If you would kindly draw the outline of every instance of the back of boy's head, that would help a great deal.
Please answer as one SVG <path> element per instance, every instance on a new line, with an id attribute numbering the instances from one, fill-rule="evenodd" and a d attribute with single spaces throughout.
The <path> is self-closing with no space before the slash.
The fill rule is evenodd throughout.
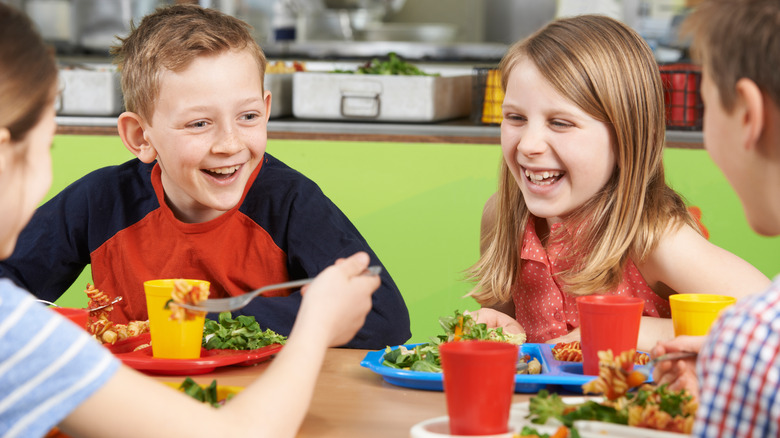
<path id="1" fill-rule="evenodd" d="M 735 87 L 738 80 L 745 77 L 751 80 L 778 105 L 780 105 L 780 0 L 708 0 L 697 6 L 691 15 L 683 24 L 683 35 L 692 35 L 692 53 L 694 58 L 702 64 L 718 89 L 723 107 L 728 110 L 732 109 L 736 98 Z"/>
<path id="2" fill-rule="evenodd" d="M 133 26 L 129 35 L 120 41 L 119 45 L 112 48 L 112 53 L 120 70 L 122 88 L 126 110 L 138 114 L 150 124 L 156 100 L 160 92 L 160 78 L 163 70 L 180 71 L 187 68 L 193 60 L 199 57 L 216 55 L 231 50 L 248 50 L 256 60 L 262 84 L 267 60 L 252 35 L 250 26 L 243 21 L 215 10 L 192 5 L 175 5 L 161 8 L 144 17 L 138 26 Z M 213 78 L 217 82 L 221 78 Z"/>
<path id="3" fill-rule="evenodd" d="M 13 141 L 20 141 L 37 124 L 45 110 L 54 102 L 58 73 L 53 50 L 46 45 L 27 16 L 12 7 L 0 3 L 0 128 L 7 128 Z"/>

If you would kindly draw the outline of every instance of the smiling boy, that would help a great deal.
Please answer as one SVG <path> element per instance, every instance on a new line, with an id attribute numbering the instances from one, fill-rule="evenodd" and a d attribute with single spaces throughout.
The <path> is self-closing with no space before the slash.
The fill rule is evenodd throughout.
<path id="1" fill-rule="evenodd" d="M 698 6 L 683 26 L 692 37 L 692 51 L 702 66 L 701 96 L 705 106 L 703 125 L 704 146 L 740 198 L 748 223 L 754 231 L 765 236 L 780 236 L 780 82 L 778 74 L 780 66 L 780 3 L 776 0 L 708 0 Z M 705 337 L 682 336 L 658 345 L 653 351 L 654 357 L 670 351 L 700 350 L 694 370 L 692 361 L 660 364 L 653 373 L 657 382 L 670 384 L 671 388 L 685 388 L 698 395 L 699 401 L 693 435 L 700 437 L 780 437 L 780 275 L 764 291 L 753 295 L 724 310 Z"/>
<path id="2" fill-rule="evenodd" d="M 211 298 L 241 294 L 264 285 L 299 278 L 312 277 L 337 260 L 363 250 L 371 256 L 372 264 L 381 263 L 347 217 L 322 193 L 315 183 L 266 153 L 267 127 L 272 95 L 262 87 L 266 61 L 245 23 L 216 11 L 188 5 L 176 5 L 149 14 L 113 51 L 120 69 L 126 110 L 118 119 L 118 131 L 123 143 L 139 159 L 95 171 L 76 182 L 40 208 L 22 233 L 13 256 L 0 266 L 0 272 L 43 299 L 54 301 L 68 288 L 86 265 L 91 263 L 94 285 L 111 296 L 124 295 L 124 305 L 116 307 L 110 318 L 118 323 L 147 318 L 142 282 L 158 278 L 196 278 L 211 281 Z M 394 281 L 384 269 L 381 286 L 373 296 L 373 307 L 363 327 L 347 346 L 374 349 L 405 342 L 410 336 L 408 311 Z M 248 307 L 233 313 L 255 315 L 262 327 L 288 335 L 300 306 L 301 292 L 281 291 L 253 301 Z"/>
<path id="3" fill-rule="evenodd" d="M 270 92 L 263 90 L 262 78 L 257 74 L 259 67 L 249 50 L 230 50 L 196 58 L 182 71 L 163 70 L 159 76 L 160 91 L 150 119 L 135 112 L 125 112 L 118 118 L 118 130 L 124 144 L 144 163 L 153 163 L 156 159 L 161 171 L 161 181 L 167 200 L 177 219 L 185 223 L 201 223 L 213 220 L 240 203 L 245 187 L 264 156 L 266 144 L 266 126 L 271 100 Z"/>

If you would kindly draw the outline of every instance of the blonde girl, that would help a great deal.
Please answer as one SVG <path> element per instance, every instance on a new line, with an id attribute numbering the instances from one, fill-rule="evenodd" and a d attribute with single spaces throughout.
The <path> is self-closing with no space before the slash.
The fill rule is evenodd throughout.
<path id="1" fill-rule="evenodd" d="M 666 185 L 662 163 L 665 132 L 663 91 L 657 64 L 649 47 L 633 30 L 618 21 L 603 16 L 585 15 L 555 21 L 509 49 L 500 66 L 505 93 L 501 139 L 503 155 L 497 192 L 485 205 L 481 232 L 481 259 L 469 270 L 476 285 L 470 294 L 482 305 L 478 320 L 513 331 L 525 331 L 529 342 L 565 342 L 579 339 L 579 322 L 575 297 L 593 294 L 619 294 L 642 297 L 645 302 L 638 347 L 649 350 L 657 340 L 673 337 L 668 296 L 675 293 L 714 293 L 739 297 L 764 288 L 770 281 L 750 264 L 707 241 L 699 232 L 681 197 Z"/>

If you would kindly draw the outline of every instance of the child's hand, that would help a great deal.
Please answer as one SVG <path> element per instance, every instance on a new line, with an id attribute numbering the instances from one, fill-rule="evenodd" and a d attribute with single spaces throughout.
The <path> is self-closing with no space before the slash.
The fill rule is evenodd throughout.
<path id="1" fill-rule="evenodd" d="M 360 275 L 367 269 L 370 259 L 366 253 L 359 252 L 329 267 L 319 274 L 306 290 L 297 320 L 304 326 L 325 335 L 329 346 L 339 346 L 349 341 L 362 326 L 372 306 L 371 296 L 381 283 L 379 275 Z"/>
<path id="2" fill-rule="evenodd" d="M 563 343 L 567 343 L 575 341 L 581 341 L 580 329 L 581 328 L 577 327 L 565 335 L 561 336 L 557 338 L 549 339 L 544 342 L 550 344 Z"/>
<path id="3" fill-rule="evenodd" d="M 653 373 L 653 378 L 656 383 L 661 384 L 668 384 L 669 389 L 674 390 L 678 390 L 685 389 L 697 399 L 699 390 L 698 379 L 696 373 L 696 358 L 673 361 L 661 361 L 655 367 Z M 701 348 L 705 340 L 705 336 L 679 336 L 671 340 L 664 342 L 660 342 L 651 350 L 651 357 L 654 358 L 670 352 L 685 351 L 691 351 L 698 352 Z"/>
<path id="4" fill-rule="evenodd" d="M 475 318 L 477 323 L 485 323 L 488 328 L 495 328 L 502 327 L 505 333 L 510 333 L 514 334 L 525 333 L 523 328 L 515 319 L 504 313 L 490 308 L 481 308 L 480 310 L 469 313 Z"/>
<path id="5" fill-rule="evenodd" d="M 310 284 L 306 284 L 301 287 L 300 292 L 302 295 L 305 294 Z M 345 260 L 347 259 L 343 258 L 339 258 L 333 263 L 336 265 L 340 264 L 341 263 Z"/>

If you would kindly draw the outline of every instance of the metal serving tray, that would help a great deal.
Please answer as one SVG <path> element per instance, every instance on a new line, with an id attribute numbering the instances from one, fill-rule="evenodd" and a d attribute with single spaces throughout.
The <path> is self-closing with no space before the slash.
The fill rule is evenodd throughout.
<path id="1" fill-rule="evenodd" d="M 60 67 L 59 75 L 61 92 L 58 97 L 57 110 L 57 115 L 84 116 L 112 116 L 119 115 L 124 108 L 120 84 L 120 78 L 115 66 L 108 64 L 74 64 Z"/>
<path id="2" fill-rule="evenodd" d="M 402 76 L 332 73 L 299 72 L 293 74 L 293 113 L 296 118 L 307 119 L 334 120 L 404 122 L 433 122 L 450 119 L 466 117 L 470 114 L 471 98 L 471 75 L 451 76 Z"/>
<path id="3" fill-rule="evenodd" d="M 272 98 L 270 114 L 270 118 L 273 119 L 292 115 L 292 84 L 293 73 L 266 73 L 264 81 L 264 85 L 265 89 L 270 91 Z"/>

